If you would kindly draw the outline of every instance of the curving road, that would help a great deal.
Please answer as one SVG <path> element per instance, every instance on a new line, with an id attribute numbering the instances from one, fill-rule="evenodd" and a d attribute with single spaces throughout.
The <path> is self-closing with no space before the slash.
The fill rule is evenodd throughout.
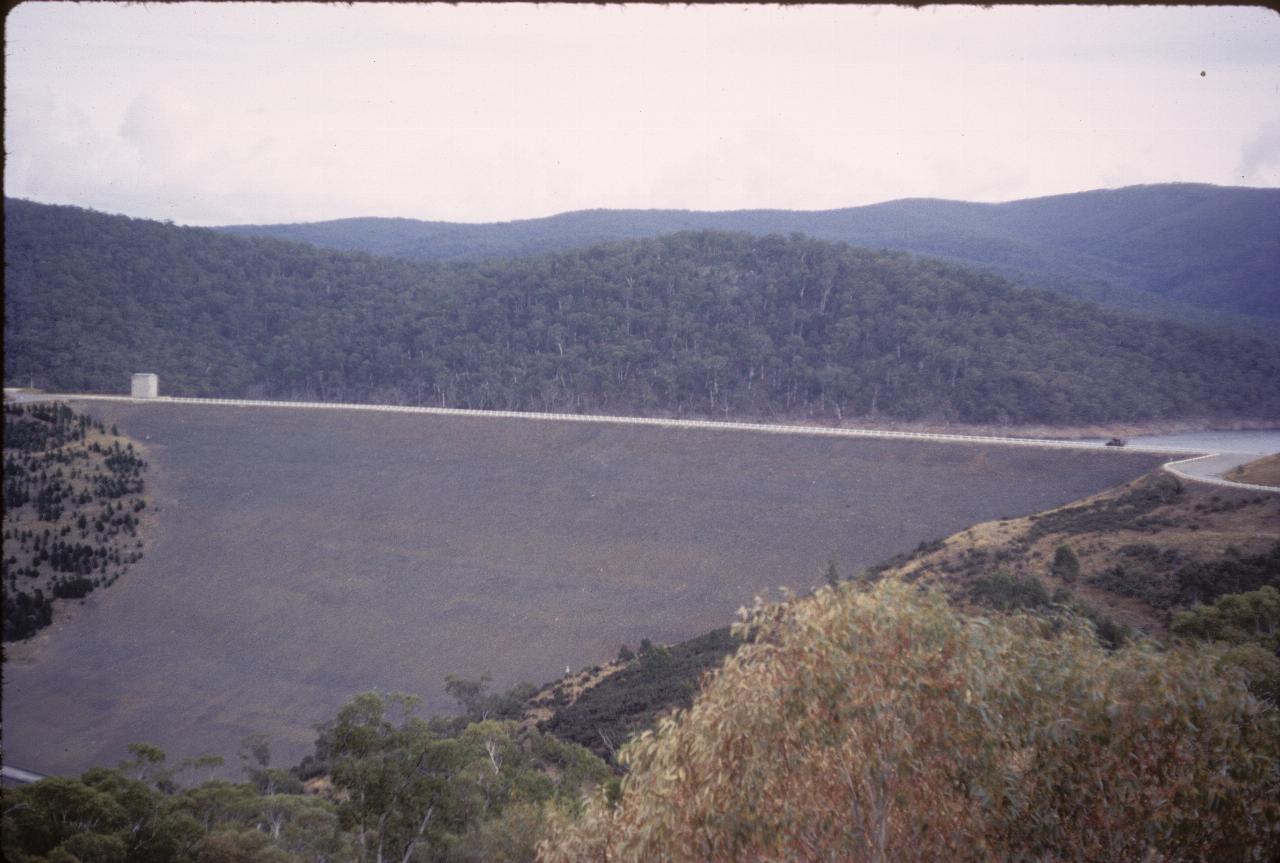
<path id="1" fill-rule="evenodd" d="M 1180 478 L 1232 488 L 1276 493 L 1280 493 L 1280 488 L 1256 484 L 1236 482 L 1227 479 L 1222 475 L 1237 467 L 1255 461 L 1261 456 L 1257 454 L 1245 453 L 1211 453 L 1171 462 L 1164 465 L 1164 470 Z"/>

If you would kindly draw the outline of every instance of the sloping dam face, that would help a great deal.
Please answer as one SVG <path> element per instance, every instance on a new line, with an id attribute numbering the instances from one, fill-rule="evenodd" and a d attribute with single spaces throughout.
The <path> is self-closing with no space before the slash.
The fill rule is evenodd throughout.
<path id="1" fill-rule="evenodd" d="M 1156 456 L 1011 447 L 768 435 L 740 432 L 338 411 L 87 402 L 78 406 L 145 444 L 157 524 L 143 560 L 112 588 L 95 592 L 75 617 L 16 652 L 5 668 L 3 723 L 5 762 L 51 774 L 117 763 L 130 742 L 153 742 L 178 760 L 207 752 L 233 759 L 240 739 L 255 731 L 273 736 L 277 764 L 292 763 L 310 748 L 314 726 L 356 693 L 376 689 L 421 695 L 426 713 L 451 709 L 442 685 L 446 673 L 473 678 L 490 671 L 499 689 L 523 680 L 541 682 L 614 656 L 622 643 L 675 641 L 724 625 L 757 594 L 776 596 L 780 584 L 801 590 L 820 582 L 821 566 L 835 550 L 845 575 L 981 520 L 1024 514 L 1064 503 L 1138 476 L 1160 462 Z"/>

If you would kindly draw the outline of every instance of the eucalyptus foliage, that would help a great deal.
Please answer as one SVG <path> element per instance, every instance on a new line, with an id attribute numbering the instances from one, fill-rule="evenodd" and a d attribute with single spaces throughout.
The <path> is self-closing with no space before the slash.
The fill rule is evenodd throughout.
<path id="1" fill-rule="evenodd" d="M 938 594 L 891 580 L 880 585 L 824 588 L 811 598 L 782 605 L 757 605 L 741 625 L 755 634 L 706 686 L 689 711 L 676 714 L 622 750 L 630 769 L 619 800 L 600 793 L 580 819 L 561 818 L 539 852 L 542 861 L 645 861 L 1275 860 L 1280 851 L 1280 726 L 1275 710 L 1252 696 L 1214 649 L 1162 649 L 1143 642 L 1107 652 L 1084 621 L 1046 620 L 1027 613 L 975 618 L 957 612 Z"/>
<path id="2" fill-rule="evenodd" d="M 317 748 L 324 750 L 327 771 L 321 796 L 304 792 L 290 772 L 269 768 L 269 744 L 263 735 L 245 739 L 247 783 L 215 779 L 184 789 L 177 781 L 184 770 L 216 769 L 221 758 L 190 758 L 178 771 L 165 767 L 165 753 L 153 745 L 133 744 L 119 770 L 94 768 L 78 778 L 53 777 L 2 792 L 0 858 L 9 863 L 411 863 L 529 863 L 550 811 L 580 812 L 582 794 L 607 782 L 609 769 L 587 750 L 510 722 L 458 723 L 418 718 L 414 698 L 365 692 L 351 700 L 323 727 Z"/>

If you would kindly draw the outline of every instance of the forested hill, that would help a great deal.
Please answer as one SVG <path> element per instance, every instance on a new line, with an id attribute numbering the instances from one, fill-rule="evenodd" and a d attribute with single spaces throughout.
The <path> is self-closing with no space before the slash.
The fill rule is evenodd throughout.
<path id="1" fill-rule="evenodd" d="M 798 233 L 875 248 L 898 249 L 995 272 L 1024 285 L 1045 288 L 1119 308 L 1192 321 L 1250 325 L 1259 329 L 1280 331 L 1280 189 L 1231 188 L 1197 184 L 1166 184 L 1068 194 L 993 205 L 929 199 L 908 199 L 855 208 L 813 212 L 770 210 L 711 212 L 667 210 L 590 210 L 506 223 L 474 224 L 367 218 L 300 224 L 232 226 L 223 231 L 303 241 L 324 247 L 425 260 L 454 260 L 520 256 L 589 245 L 600 241 L 649 237 L 684 230 L 742 231 L 759 235 Z"/>
<path id="2" fill-rule="evenodd" d="M 417 263 L 6 199 L 5 380 L 56 390 L 123 391 L 133 371 L 155 371 L 166 394 L 312 398 L 510 409 L 828 419 L 870 416 L 984 422 L 1078 422 L 1176 417 L 1280 417 L 1280 345 L 1124 316 L 937 262 L 799 237 L 687 233 L 489 263 Z"/>

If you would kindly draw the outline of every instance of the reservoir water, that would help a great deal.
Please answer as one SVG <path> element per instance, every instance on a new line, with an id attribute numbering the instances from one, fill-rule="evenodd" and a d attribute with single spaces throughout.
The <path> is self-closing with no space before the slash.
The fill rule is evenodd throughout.
<path id="1" fill-rule="evenodd" d="M 1280 452 L 1280 429 L 1268 430 L 1212 431 L 1139 436 L 1128 438 L 1129 444 L 1154 447 L 1163 446 L 1179 449 L 1200 449 L 1207 452 L 1253 454 L 1264 455 Z"/>

